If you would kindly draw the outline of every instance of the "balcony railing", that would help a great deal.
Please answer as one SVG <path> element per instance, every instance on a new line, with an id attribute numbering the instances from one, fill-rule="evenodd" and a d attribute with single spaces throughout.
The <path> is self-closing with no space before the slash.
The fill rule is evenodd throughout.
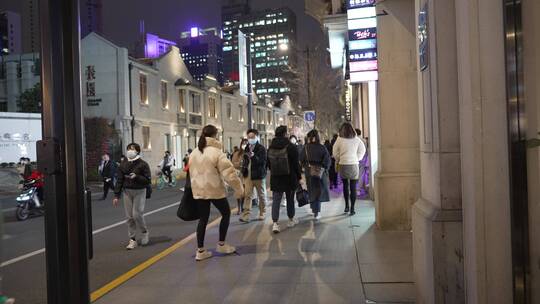
<path id="1" fill-rule="evenodd" d="M 202 126 L 202 115 L 196 114 L 190 114 L 189 122 L 193 125 L 197 125 Z"/>

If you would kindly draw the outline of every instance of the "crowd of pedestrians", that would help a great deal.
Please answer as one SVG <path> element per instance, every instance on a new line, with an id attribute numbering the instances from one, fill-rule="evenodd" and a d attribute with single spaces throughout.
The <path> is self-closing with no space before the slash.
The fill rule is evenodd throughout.
<path id="1" fill-rule="evenodd" d="M 304 144 L 293 134 L 288 134 L 287 126 L 279 126 L 275 131 L 275 136 L 267 149 L 260 141 L 258 130 L 250 129 L 231 154 L 223 152 L 222 144 L 218 138 L 219 131 L 215 126 L 207 125 L 203 129 L 196 149 L 187 153 L 183 160 L 184 170 L 187 174 L 186 187 L 190 187 L 198 221 L 196 232 L 197 242 L 196 260 L 200 261 L 211 257 L 213 253 L 205 248 L 204 241 L 211 205 L 215 206 L 221 214 L 221 221 L 219 227 L 219 241 L 215 251 L 224 254 L 230 254 L 236 251 L 235 247 L 225 243 L 231 216 L 231 208 L 227 199 L 228 187 L 233 189 L 240 222 L 247 223 L 256 219 L 263 222 L 266 218 L 267 198 L 267 178 L 272 196 L 271 216 L 273 233 L 281 233 L 280 210 L 282 206 L 286 207 L 287 220 L 286 226 L 293 229 L 298 223 L 295 200 L 300 202 L 299 193 L 305 193 L 315 222 L 320 220 L 324 208 L 322 203 L 330 201 L 330 189 L 338 189 L 338 176 L 341 177 L 345 213 L 351 216 L 355 215 L 355 204 L 357 197 L 357 186 L 365 170 L 366 144 L 359 131 L 354 129 L 350 123 L 344 123 L 337 134 L 322 143 L 318 130 L 311 130 L 305 138 Z M 104 154 L 99 169 L 104 185 L 103 198 L 106 198 L 109 188 L 114 188 L 115 197 L 112 203 L 116 206 L 123 199 L 128 226 L 129 241 L 126 249 L 135 249 L 138 244 L 145 245 L 149 243 L 149 232 L 143 216 L 146 200 L 151 190 L 151 178 L 150 167 L 141 157 L 139 144 L 132 143 L 127 146 L 126 158 L 119 164 L 112 163 L 108 154 Z M 170 181 L 171 168 L 175 165 L 175 161 L 167 150 L 159 167 Z M 258 214 L 252 215 L 255 201 L 258 205 Z M 140 241 L 136 240 L 139 231 Z"/>

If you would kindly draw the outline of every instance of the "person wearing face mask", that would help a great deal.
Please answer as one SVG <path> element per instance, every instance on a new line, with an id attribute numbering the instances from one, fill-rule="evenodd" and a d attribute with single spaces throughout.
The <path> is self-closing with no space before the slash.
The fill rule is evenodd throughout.
<path id="1" fill-rule="evenodd" d="M 244 152 L 248 144 L 248 143 L 247 139 L 243 138 L 240 143 L 240 148 L 235 151 L 232 156 L 231 160 L 236 171 L 237 171 L 237 175 L 241 178 L 243 186 L 245 187 L 245 183 L 244 178 L 242 174 L 242 163 L 244 155 Z M 243 210 L 243 205 L 244 197 L 237 199 L 238 210 L 237 211 L 237 215 L 240 215 Z"/>
<path id="2" fill-rule="evenodd" d="M 151 182 L 151 174 L 149 165 L 140 157 L 141 148 L 137 143 L 132 143 L 127 146 L 127 160 L 120 165 L 117 175 L 117 182 L 115 190 L 115 197 L 112 204 L 117 207 L 121 195 L 123 195 L 124 207 L 126 215 L 128 227 L 129 242 L 125 249 L 131 250 L 137 247 L 138 244 L 136 238 L 137 228 L 141 231 L 142 237 L 140 242 L 143 246 L 148 244 L 149 240 L 149 233 L 144 218 L 144 210 L 146 201 L 147 187 Z"/>
<path id="3" fill-rule="evenodd" d="M 114 189 L 114 184 L 113 180 L 115 173 L 116 168 L 114 162 L 111 161 L 108 153 L 104 153 L 98 170 L 103 182 L 103 195 L 101 200 L 105 200 L 107 196 L 110 189 Z"/>
<path id="4" fill-rule="evenodd" d="M 244 210 L 240 219 L 241 222 L 248 223 L 250 220 L 252 205 L 253 190 L 255 187 L 259 202 L 259 213 L 258 220 L 265 220 L 266 210 L 266 184 L 265 179 L 267 172 L 267 157 L 266 148 L 259 143 L 258 132 L 256 129 L 247 130 L 248 144 L 244 151 L 242 166 L 242 173 L 245 179 Z"/>

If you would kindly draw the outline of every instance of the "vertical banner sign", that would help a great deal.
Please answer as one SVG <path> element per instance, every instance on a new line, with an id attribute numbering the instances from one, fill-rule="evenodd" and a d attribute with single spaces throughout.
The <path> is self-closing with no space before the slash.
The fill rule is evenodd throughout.
<path id="1" fill-rule="evenodd" d="M 420 70 L 423 71 L 429 66 L 429 60 L 428 27 L 428 4 L 426 3 L 423 8 L 419 13 L 418 20 L 418 29 L 419 51 L 419 60 Z"/>
<path id="2" fill-rule="evenodd" d="M 100 98 L 96 98 L 96 73 L 95 66 L 91 65 L 87 65 L 86 68 L 85 72 L 86 76 L 86 89 L 87 105 L 90 106 L 99 106 L 102 100 Z"/>
<path id="3" fill-rule="evenodd" d="M 352 120 L 352 86 L 350 85 L 350 81 L 346 81 L 345 90 L 345 119 L 347 122 L 351 122 Z"/>
<path id="4" fill-rule="evenodd" d="M 239 71 L 240 93 L 243 97 L 248 95 L 248 77 L 247 73 L 248 73 L 247 41 L 246 36 L 243 32 L 239 30 L 238 33 L 238 39 L 239 61 Z"/>
<path id="5" fill-rule="evenodd" d="M 358 83 L 378 80 L 377 39 L 377 17 L 375 5 L 376 0 L 347 0 L 348 6 L 347 14 L 348 22 L 349 54 L 349 66 L 351 83 Z"/>

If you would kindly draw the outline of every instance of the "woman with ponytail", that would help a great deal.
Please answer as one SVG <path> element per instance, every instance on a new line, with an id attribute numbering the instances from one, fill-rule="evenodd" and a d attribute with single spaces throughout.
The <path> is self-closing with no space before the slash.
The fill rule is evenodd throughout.
<path id="1" fill-rule="evenodd" d="M 201 136 L 198 143 L 198 147 L 191 154 L 189 160 L 189 170 L 193 197 L 197 200 L 200 219 L 197 228 L 197 236 L 198 248 L 196 254 L 196 260 L 199 261 L 212 257 L 212 253 L 204 249 L 204 239 L 207 225 L 210 213 L 210 205 L 213 204 L 219 211 L 222 217 L 219 229 L 219 241 L 217 245 L 217 252 L 224 254 L 231 254 L 236 251 L 235 247 L 225 243 L 226 236 L 229 225 L 231 212 L 227 198 L 227 194 L 225 182 L 233 188 L 237 199 L 242 197 L 244 190 L 241 181 L 236 172 L 235 168 L 222 149 L 222 144 L 217 140 L 218 132 L 216 127 L 212 125 L 208 125 L 203 128 Z"/>

